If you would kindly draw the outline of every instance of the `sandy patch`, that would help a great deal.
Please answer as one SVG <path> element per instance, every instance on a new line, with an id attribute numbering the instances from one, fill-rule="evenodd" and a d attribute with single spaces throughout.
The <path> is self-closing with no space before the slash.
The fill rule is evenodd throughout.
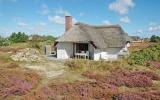
<path id="1" fill-rule="evenodd" d="M 64 72 L 64 66 L 62 64 L 56 63 L 46 63 L 42 64 L 29 64 L 23 65 L 24 67 L 29 69 L 34 70 L 41 74 L 43 74 L 48 78 L 56 78 L 58 76 L 62 75 Z"/>

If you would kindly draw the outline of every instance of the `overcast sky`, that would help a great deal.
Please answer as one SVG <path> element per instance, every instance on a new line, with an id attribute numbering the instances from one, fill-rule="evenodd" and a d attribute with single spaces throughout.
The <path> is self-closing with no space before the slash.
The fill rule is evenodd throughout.
<path id="1" fill-rule="evenodd" d="M 97 25 L 106 24 L 120 24 L 129 35 L 137 35 L 143 37 L 148 37 L 154 34 L 160 36 L 160 0 L 0 0 L 0 35 L 4 36 L 8 36 L 13 32 L 19 32 L 17 31 L 25 32 L 30 35 L 31 34 L 49 35 L 58 36 L 62 35 L 64 32 L 64 17 L 65 15 L 69 15 L 73 16 L 74 23 L 77 22 L 81 22 L 89 24 Z"/>

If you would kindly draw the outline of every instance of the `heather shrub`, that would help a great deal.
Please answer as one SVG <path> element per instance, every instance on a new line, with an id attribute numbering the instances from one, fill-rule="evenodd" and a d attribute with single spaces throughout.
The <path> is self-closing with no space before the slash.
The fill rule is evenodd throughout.
<path id="1" fill-rule="evenodd" d="M 156 68 L 159 69 L 160 69 L 160 60 L 159 62 L 157 61 L 158 62 L 154 61 L 149 61 L 151 62 L 147 62 L 147 66 L 151 66 Z"/>
<path id="2" fill-rule="evenodd" d="M 83 73 L 82 75 L 87 77 L 91 79 L 96 79 L 98 81 L 105 82 L 103 83 L 111 84 L 117 86 L 121 86 L 136 87 L 149 87 L 153 85 L 152 79 L 153 80 L 159 80 L 160 78 L 157 74 L 155 74 L 152 72 L 143 72 L 139 71 L 135 72 L 123 71 L 115 71 L 113 72 L 109 75 L 104 75 L 96 74 L 89 72 Z"/>
<path id="3" fill-rule="evenodd" d="M 159 100 L 160 98 L 160 91 L 149 91 L 145 92 L 131 92 L 119 93 L 113 96 L 113 100 Z"/>
<path id="4" fill-rule="evenodd" d="M 148 77 L 153 80 L 160 80 L 160 76 L 159 75 L 154 73 L 155 72 L 147 71 L 138 71 L 136 72 L 132 72 L 131 76 L 132 75 L 143 75 Z"/>
<path id="5" fill-rule="evenodd" d="M 135 64 L 144 65 L 146 62 L 151 61 L 159 61 L 160 59 L 160 51 L 159 53 L 160 49 L 160 45 L 154 45 L 156 46 L 152 46 L 145 49 L 143 49 L 139 51 L 134 52 L 129 56 L 128 60 L 129 64 Z"/>
<path id="6" fill-rule="evenodd" d="M 35 98 L 39 100 L 39 99 L 43 99 L 44 100 L 49 98 L 52 99 L 72 100 L 89 100 L 98 99 L 105 100 L 110 98 L 111 99 L 114 93 L 115 94 L 116 94 L 118 90 L 117 89 L 115 86 L 100 82 L 91 82 L 85 81 L 87 82 L 81 82 L 67 83 L 56 85 L 58 84 L 52 84 L 47 87 L 43 88 L 42 88 L 39 90 L 34 94 L 31 97 Z M 28 97 L 24 97 L 26 98 L 30 97 L 29 95 Z"/>
<path id="7" fill-rule="evenodd" d="M 12 69 L 11 70 L 7 69 L 1 69 L 0 72 L 0 97 L 7 97 L 13 95 L 25 95 L 27 93 L 37 85 L 40 79 L 40 77 L 36 74 L 32 72 L 24 71 L 23 71 L 19 69 L 18 70 Z"/>

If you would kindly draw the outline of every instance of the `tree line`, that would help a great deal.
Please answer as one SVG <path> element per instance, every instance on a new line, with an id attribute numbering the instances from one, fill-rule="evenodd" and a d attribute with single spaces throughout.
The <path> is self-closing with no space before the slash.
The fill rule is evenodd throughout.
<path id="1" fill-rule="evenodd" d="M 9 36 L 10 37 L 4 38 L 0 36 L 0 46 L 8 46 L 15 43 L 21 43 L 30 41 L 35 42 L 42 42 L 47 41 L 54 42 L 56 38 L 56 37 L 48 35 L 49 36 L 42 35 L 44 36 L 39 35 L 35 34 L 37 35 L 32 35 L 30 36 L 23 32 L 16 32 L 18 33 L 14 32 Z"/>

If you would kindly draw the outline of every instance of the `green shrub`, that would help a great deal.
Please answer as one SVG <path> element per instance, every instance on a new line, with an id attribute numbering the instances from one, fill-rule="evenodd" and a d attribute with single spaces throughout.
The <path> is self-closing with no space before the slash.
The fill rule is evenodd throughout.
<path id="1" fill-rule="evenodd" d="M 151 40 L 150 38 L 151 42 L 160 42 L 160 36 L 153 35 L 152 37 L 151 35 Z"/>
<path id="2" fill-rule="evenodd" d="M 13 34 L 9 37 L 10 38 L 8 39 L 14 43 L 26 42 L 28 40 L 28 36 L 24 33 L 19 32 L 17 33 L 13 32 L 15 33 L 11 33 Z"/>
<path id="3" fill-rule="evenodd" d="M 146 63 L 144 62 L 151 61 L 159 61 L 160 59 L 160 45 L 154 45 L 156 46 L 149 47 L 145 49 L 138 51 L 134 52 L 130 55 L 128 60 L 129 64 L 135 64 L 142 65 Z"/>
<path id="4" fill-rule="evenodd" d="M 7 39 L 5 38 L 1 38 L 0 36 L 0 46 L 8 46 L 12 43 Z"/>

